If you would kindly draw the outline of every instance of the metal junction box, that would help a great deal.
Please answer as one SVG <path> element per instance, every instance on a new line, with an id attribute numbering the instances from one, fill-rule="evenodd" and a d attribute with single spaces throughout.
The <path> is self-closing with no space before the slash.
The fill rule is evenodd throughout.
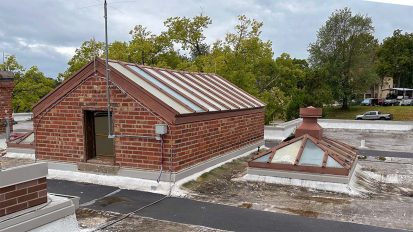
<path id="1" fill-rule="evenodd" d="M 155 133 L 158 135 L 165 135 L 167 132 L 167 125 L 165 124 L 156 124 L 155 127 Z"/>

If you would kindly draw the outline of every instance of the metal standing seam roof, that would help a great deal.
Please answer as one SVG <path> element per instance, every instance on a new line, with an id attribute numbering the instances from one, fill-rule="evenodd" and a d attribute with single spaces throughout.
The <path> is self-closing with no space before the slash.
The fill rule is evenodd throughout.
<path id="1" fill-rule="evenodd" d="M 172 108 L 180 114 L 185 114 L 248 109 L 259 108 L 266 106 L 262 102 L 257 99 L 216 74 L 193 73 L 180 71 L 169 70 L 115 61 L 109 61 L 110 67 L 118 71 L 139 86 L 143 88 L 160 100 Z"/>

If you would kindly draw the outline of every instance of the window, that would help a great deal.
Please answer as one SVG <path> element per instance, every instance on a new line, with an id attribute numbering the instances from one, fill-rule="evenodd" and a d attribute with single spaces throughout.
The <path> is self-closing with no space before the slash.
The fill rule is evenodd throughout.
<path id="1" fill-rule="evenodd" d="M 303 150 L 303 152 L 299 161 L 299 165 L 305 165 L 318 166 L 322 166 L 322 162 L 324 157 L 324 151 L 315 144 L 310 140 L 307 140 L 305 146 Z"/>
<path id="2" fill-rule="evenodd" d="M 295 142 L 279 149 L 276 152 L 271 162 L 274 163 L 281 163 L 294 164 L 302 143 L 302 139 L 300 140 Z"/>
<path id="3" fill-rule="evenodd" d="M 188 106 L 192 109 L 197 112 L 205 112 L 205 110 L 204 110 L 187 99 L 166 85 L 151 76 L 141 69 L 136 66 L 130 65 L 127 66 L 144 78 L 149 82 L 158 87 Z"/>

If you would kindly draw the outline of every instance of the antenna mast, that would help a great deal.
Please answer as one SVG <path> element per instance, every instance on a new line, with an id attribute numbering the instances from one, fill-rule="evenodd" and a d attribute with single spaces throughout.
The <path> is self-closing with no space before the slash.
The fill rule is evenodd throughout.
<path id="1" fill-rule="evenodd" d="M 104 3 L 104 8 L 105 28 L 105 65 L 106 85 L 107 105 L 107 112 L 108 116 L 107 120 L 108 126 L 108 138 L 113 138 L 112 131 L 111 109 L 110 96 L 110 82 L 109 75 L 108 46 L 108 39 L 107 20 L 107 1 L 105 0 Z"/>

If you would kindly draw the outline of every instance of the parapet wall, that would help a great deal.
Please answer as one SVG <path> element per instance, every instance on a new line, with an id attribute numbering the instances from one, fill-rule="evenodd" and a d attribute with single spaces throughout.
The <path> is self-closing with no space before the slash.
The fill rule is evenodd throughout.
<path id="1" fill-rule="evenodd" d="M 13 168 L 1 170 L 0 173 L 0 217 L 33 207 L 47 202 L 47 184 L 46 180 L 47 170 L 47 163 L 36 163 L 34 164 L 24 165 Z"/>
<path id="2" fill-rule="evenodd" d="M 413 122 L 389 121 L 373 121 L 351 120 L 329 119 L 319 119 L 318 122 L 321 127 L 325 129 L 336 129 L 359 130 L 388 131 L 413 131 Z M 302 119 L 297 119 L 290 121 L 273 126 L 265 126 L 264 135 L 264 139 L 267 140 L 282 141 L 294 132 L 297 127 L 302 123 Z"/>

